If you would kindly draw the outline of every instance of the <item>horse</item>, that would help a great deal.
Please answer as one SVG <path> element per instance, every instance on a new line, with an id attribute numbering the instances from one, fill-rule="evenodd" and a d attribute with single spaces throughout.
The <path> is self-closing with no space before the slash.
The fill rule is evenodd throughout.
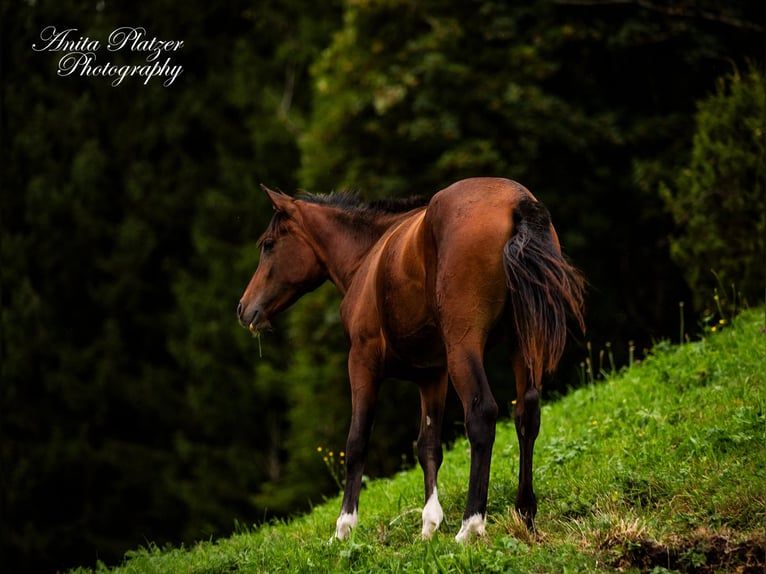
<path id="1" fill-rule="evenodd" d="M 274 316 L 329 279 L 341 292 L 340 316 L 350 347 L 348 357 L 352 410 L 346 448 L 346 481 L 334 538 L 345 540 L 358 522 L 358 505 L 375 404 L 384 377 L 413 380 L 419 388 L 421 415 L 416 447 L 425 485 L 421 537 L 429 540 L 445 517 L 437 493 L 437 475 L 443 460 L 441 432 L 449 380 L 462 403 L 465 429 L 470 445 L 470 471 L 466 504 L 456 541 L 463 542 L 485 533 L 490 464 L 499 409 L 489 385 L 483 363 L 486 344 L 496 338 L 507 341 L 517 396 L 513 415 L 520 448 L 519 484 L 514 508 L 531 530 L 538 507 L 532 481 L 533 452 L 540 425 L 540 392 L 543 373 L 554 370 L 564 349 L 570 316 L 584 331 L 584 279 L 563 254 L 548 211 L 522 184 L 502 178 L 472 178 L 459 181 L 434 194 L 430 201 L 411 199 L 366 203 L 349 194 L 289 196 L 261 185 L 276 212 L 260 240 L 260 261 L 236 309 L 240 324 L 256 334 L 269 329 Z M 495 337 L 504 330 L 509 336 Z"/>

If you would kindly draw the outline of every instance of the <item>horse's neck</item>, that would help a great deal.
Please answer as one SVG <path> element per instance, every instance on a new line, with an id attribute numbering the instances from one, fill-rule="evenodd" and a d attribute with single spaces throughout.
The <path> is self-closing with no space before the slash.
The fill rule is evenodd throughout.
<path id="1" fill-rule="evenodd" d="M 370 215 L 369 221 L 364 221 L 364 229 L 360 229 L 360 220 L 364 217 L 360 215 L 353 219 L 344 214 L 340 217 L 335 209 L 324 209 L 324 213 L 313 215 L 312 234 L 318 250 L 318 255 L 327 269 L 331 280 L 344 295 L 347 291 L 360 265 L 372 248 L 387 230 L 407 216 L 403 213 L 397 214 Z"/>

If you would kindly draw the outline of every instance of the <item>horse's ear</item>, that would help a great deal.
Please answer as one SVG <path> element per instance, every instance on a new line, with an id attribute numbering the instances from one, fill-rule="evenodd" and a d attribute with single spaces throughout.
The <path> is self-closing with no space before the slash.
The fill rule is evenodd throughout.
<path id="1" fill-rule="evenodd" d="M 279 191 L 270 190 L 265 184 L 261 184 L 261 188 L 266 194 L 276 211 L 284 212 L 289 215 L 294 209 L 294 202 L 291 197 Z"/>

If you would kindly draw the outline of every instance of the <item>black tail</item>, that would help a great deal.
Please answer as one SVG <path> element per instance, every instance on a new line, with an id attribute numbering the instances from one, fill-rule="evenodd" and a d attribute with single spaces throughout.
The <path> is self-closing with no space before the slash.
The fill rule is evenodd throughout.
<path id="1" fill-rule="evenodd" d="M 510 296 L 514 327 L 524 360 L 531 372 L 533 382 L 545 371 L 550 372 L 556 367 L 564 349 L 567 333 L 567 315 L 571 314 L 584 332 L 584 280 L 577 270 L 567 262 L 554 238 L 549 213 L 542 204 L 532 199 L 523 199 L 514 210 L 514 234 L 504 247 L 504 264 Z"/>

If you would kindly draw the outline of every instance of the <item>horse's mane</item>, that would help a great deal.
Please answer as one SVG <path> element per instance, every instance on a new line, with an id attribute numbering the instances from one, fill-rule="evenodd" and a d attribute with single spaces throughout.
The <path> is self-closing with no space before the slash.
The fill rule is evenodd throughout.
<path id="1" fill-rule="evenodd" d="M 406 198 L 391 198 L 369 201 L 363 200 L 358 193 L 351 191 L 345 191 L 326 194 L 313 194 L 305 192 L 300 193 L 296 198 L 307 202 L 332 207 L 336 207 L 345 211 L 371 214 L 391 214 L 404 213 L 424 206 L 428 203 L 428 199 L 420 196 L 413 196 Z"/>
<path id="2" fill-rule="evenodd" d="M 358 231 L 369 232 L 369 223 L 381 216 L 404 213 L 426 206 L 429 199 L 419 196 L 414 196 L 407 198 L 391 198 L 369 201 L 363 200 L 357 192 L 345 191 L 326 194 L 301 192 L 295 198 L 308 203 L 340 209 L 347 218 Z M 281 212 L 275 212 L 269 225 L 257 242 L 259 246 L 266 237 L 278 237 L 287 231 L 287 216 Z"/>

